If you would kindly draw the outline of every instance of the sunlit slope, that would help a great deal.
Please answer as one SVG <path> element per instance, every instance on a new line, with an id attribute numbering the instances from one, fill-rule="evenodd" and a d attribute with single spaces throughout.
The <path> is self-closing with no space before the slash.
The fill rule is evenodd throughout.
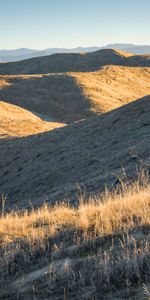
<path id="1" fill-rule="evenodd" d="M 79 85 L 82 89 L 85 97 L 90 100 L 90 104 L 91 110 L 97 113 L 106 112 L 123 105 L 133 101 L 137 99 L 150 94 L 150 68 L 134 67 L 110 66 L 105 66 L 100 71 L 87 73 L 77 73 L 71 74 L 76 80 Z"/>
<path id="2" fill-rule="evenodd" d="M 62 126 L 64 125 L 60 123 L 50 122 L 43 121 L 43 120 L 32 113 L 26 110 L 11 104 L 8 104 L 2 101 L 0 101 L 0 138 L 9 137 L 18 137 L 32 135 L 47 131 L 49 131 Z"/>
<path id="3" fill-rule="evenodd" d="M 132 101 L 150 94 L 150 68 L 142 67 L 106 66 L 95 72 L 80 72 L 60 73 L 45 75 L 11 75 L 13 76 L 3 75 L 0 76 L 0 98 L 7 102 L 24 108 L 32 112 L 45 115 L 53 119 L 58 122 L 70 123 L 93 116 L 100 113 L 106 112 Z"/>

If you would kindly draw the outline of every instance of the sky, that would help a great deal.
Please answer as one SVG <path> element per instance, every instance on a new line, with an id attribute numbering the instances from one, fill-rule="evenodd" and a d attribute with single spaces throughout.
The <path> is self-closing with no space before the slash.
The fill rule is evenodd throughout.
<path id="1" fill-rule="evenodd" d="M 150 44 L 150 0 L 0 0 L 0 49 L 13 49 L 25 47 L 35 49 L 43 49 L 57 47 L 73 48 L 79 46 L 102 46 L 111 43 L 123 43 Z"/>

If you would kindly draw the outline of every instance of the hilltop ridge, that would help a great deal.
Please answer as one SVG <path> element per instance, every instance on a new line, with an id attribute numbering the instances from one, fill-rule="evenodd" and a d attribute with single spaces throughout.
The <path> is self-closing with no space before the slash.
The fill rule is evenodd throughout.
<path id="1" fill-rule="evenodd" d="M 119 50 L 109 49 L 103 49 L 95 52 L 87 53 L 73 53 L 55 54 L 47 56 L 33 58 L 17 62 L 7 63 L 0 63 L 0 74 L 5 74 L 9 75 L 14 74 L 43 74 L 48 73 L 71 72 L 86 72 L 99 70 L 102 66 L 109 65 L 114 65 L 131 66 L 135 67 L 140 65 L 144 67 L 150 67 L 150 55 L 145 56 L 143 55 L 134 55 L 123 52 Z"/>
<path id="2" fill-rule="evenodd" d="M 105 46 L 101 47 L 86 47 L 66 48 L 48 48 L 43 50 L 39 50 L 24 48 L 8 50 L 0 50 L 0 61 L 3 62 L 22 61 L 20 60 L 36 57 L 48 55 L 51 55 L 55 53 L 78 53 L 93 52 L 102 49 L 119 49 L 130 53 L 139 54 L 149 54 L 150 52 L 150 46 L 148 45 L 139 45 L 129 44 L 123 43 L 125 44 L 114 43 L 116 44 L 109 44 Z"/>

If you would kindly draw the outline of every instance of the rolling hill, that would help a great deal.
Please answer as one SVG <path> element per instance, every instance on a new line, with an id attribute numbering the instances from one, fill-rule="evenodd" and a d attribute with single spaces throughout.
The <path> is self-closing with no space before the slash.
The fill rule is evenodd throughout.
<path id="1" fill-rule="evenodd" d="M 138 56 L 120 51 L 104 50 L 93 53 L 56 55 L 8 64 L 0 64 L 0 70 L 5 74 L 0 74 L 0 266 L 0 299 L 114 299 L 141 299 L 148 295 L 150 267 L 149 261 L 150 193 L 149 179 L 150 173 L 150 70 L 149 66 L 150 56 Z"/>
<path id="2" fill-rule="evenodd" d="M 0 101 L 0 138 L 13 137 L 20 137 L 32 135 L 52 130 L 59 127 L 64 126 L 64 124 L 58 123 L 51 121 L 47 122 L 43 120 L 39 117 L 28 111 L 17 106 Z"/>
<path id="3" fill-rule="evenodd" d="M 31 199 L 34 206 L 39 205 L 46 201 L 52 202 L 67 199 L 75 203 L 78 184 L 89 192 L 98 192 L 102 190 L 107 182 L 110 187 L 122 172 L 122 168 L 125 168 L 128 176 L 132 177 L 137 171 L 137 166 L 141 161 L 148 170 L 150 169 L 150 123 L 149 119 L 150 111 L 150 96 L 144 98 L 102 115 L 61 128 L 48 133 L 39 134 L 29 137 L 13 139 L 2 139 L 0 145 L 0 174 L 1 182 L 0 191 L 8 196 L 8 206 L 11 207 L 16 205 L 21 208 L 29 206 L 29 202 Z"/>
<path id="4" fill-rule="evenodd" d="M 128 56 L 126 52 L 125 53 L 111 49 L 106 49 L 104 50 L 100 50 L 95 52 L 87 53 L 73 53 L 55 54 L 47 56 L 33 58 L 28 60 L 24 60 L 19 62 L 3 63 L 0 64 L 0 74 L 42 74 L 49 73 L 70 72 L 74 72 L 85 71 L 83 72 L 94 71 L 99 69 L 105 65 L 116 64 L 118 65 L 127 63 L 127 58 Z M 134 54 L 129 54 L 129 58 L 131 56 Z"/>
<path id="5" fill-rule="evenodd" d="M 0 75 L 0 98 L 4 101 L 41 115 L 42 114 L 51 118 L 56 122 L 70 123 L 106 112 L 132 101 L 150 94 L 150 68 L 138 67 L 110 66 L 104 66 L 99 71 L 93 72 L 78 72 L 31 75 Z"/>
<path id="6" fill-rule="evenodd" d="M 148 45 L 144 45 L 124 44 L 117 43 L 113 44 L 109 44 L 103 47 L 79 47 L 68 49 L 70 48 L 50 48 L 42 50 L 39 50 L 24 48 L 9 50 L 0 50 L 0 62 L 8 62 L 19 61 L 32 58 L 35 57 L 50 55 L 58 53 L 85 53 L 97 51 L 101 49 L 118 49 L 136 54 L 149 54 L 150 52 L 150 46 Z"/>
<path id="7" fill-rule="evenodd" d="M 0 74 L 33 74 L 63 72 L 95 71 L 101 68 L 102 66 L 115 64 L 116 65 L 120 65 L 139 66 L 139 60 L 141 66 L 150 66 L 150 55 L 134 55 L 130 53 L 121 50 L 107 49 L 103 49 L 98 51 L 89 53 L 71 53 L 55 54 L 47 56 L 42 57 L 38 57 L 25 60 L 19 62 L 3 63 L 0 64 Z"/>

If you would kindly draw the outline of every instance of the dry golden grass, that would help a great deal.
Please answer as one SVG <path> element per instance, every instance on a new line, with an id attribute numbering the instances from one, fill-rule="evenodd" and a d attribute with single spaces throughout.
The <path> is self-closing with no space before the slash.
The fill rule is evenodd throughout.
<path id="1" fill-rule="evenodd" d="M 1 87 L 0 94 L 0 98 L 7 102 L 37 113 L 46 115 L 61 123 L 72 123 L 72 122 L 93 116 L 98 113 L 99 114 L 109 111 L 150 94 L 150 68 L 146 67 L 130 67 L 110 65 L 111 66 L 105 66 L 95 72 L 70 72 L 30 75 L 0 75 L 0 83 Z"/>
<path id="2" fill-rule="evenodd" d="M 5 213 L 5 197 L 2 198 L 2 211 L 0 221 L 0 280 L 1 286 L 0 290 L 3 295 L 12 295 L 15 300 L 16 295 L 21 295 L 23 299 L 35 297 L 42 293 L 44 299 L 52 295 L 54 300 L 58 296 L 62 299 L 68 299 L 64 297 L 64 288 L 67 292 L 69 299 L 77 299 L 78 293 L 87 295 L 87 291 L 90 291 L 91 295 L 106 296 L 108 292 L 118 291 L 125 288 L 124 292 L 121 290 L 120 295 L 126 295 L 127 300 L 133 290 L 133 286 L 138 300 L 142 298 L 144 293 L 149 293 L 146 288 L 149 281 L 150 261 L 149 251 L 150 243 L 148 234 L 143 233 L 150 227 L 150 185 L 142 172 L 140 179 L 136 182 L 128 186 L 122 183 L 121 188 L 111 193 L 107 191 L 95 199 L 91 198 L 87 200 L 82 197 L 77 208 L 64 204 L 58 204 L 52 207 L 45 204 L 40 208 L 29 211 Z M 145 283 L 144 290 L 141 292 L 141 284 Z M 5 290 L 6 277 L 9 283 Z M 114 295 L 111 299 L 116 299 Z M 104 299 L 110 299 L 109 296 Z M 36 289 L 33 286 L 35 283 Z M 17 271 L 17 278 L 15 275 Z"/>
<path id="3" fill-rule="evenodd" d="M 70 76 L 74 77 L 77 83 L 82 89 L 85 96 L 90 102 L 91 110 L 97 113 L 101 113 L 106 112 L 121 106 L 145 96 L 150 94 L 150 68 L 135 67 L 113 66 L 107 66 L 96 72 L 83 73 L 70 73 Z"/>
<path id="4" fill-rule="evenodd" d="M 92 232 L 92 238 L 96 236 L 101 237 L 110 234 L 112 235 L 124 231 L 129 231 L 136 227 L 144 225 L 150 225 L 150 186 L 148 185 L 140 186 L 138 181 L 129 187 L 120 192 L 116 192 L 112 193 L 106 192 L 98 198 L 94 199 L 89 199 L 86 203 L 82 198 L 77 209 L 65 204 L 59 204 L 51 207 L 46 204 L 36 210 L 33 209 L 30 213 L 27 210 L 22 213 L 16 212 L 9 213 L 0 218 L 0 236 L 1 246 L 5 244 L 15 242 L 16 239 L 20 238 L 27 241 L 32 245 L 36 241 L 45 243 L 49 237 L 54 237 L 59 232 L 66 232 L 71 230 L 75 233 L 82 232 L 85 239 L 89 239 Z"/>
<path id="5" fill-rule="evenodd" d="M 118 49 L 112 49 L 122 56 L 127 58 L 128 57 L 132 57 L 135 55 L 133 53 L 122 50 Z"/>
<path id="6" fill-rule="evenodd" d="M 0 101 L 0 137 L 4 137 L 3 138 L 11 136 L 16 136 L 18 137 L 27 136 L 40 133 L 42 132 L 49 131 L 63 126 L 66 124 L 61 123 L 44 121 L 40 118 L 34 114 L 24 109 L 17 106 Z"/>

